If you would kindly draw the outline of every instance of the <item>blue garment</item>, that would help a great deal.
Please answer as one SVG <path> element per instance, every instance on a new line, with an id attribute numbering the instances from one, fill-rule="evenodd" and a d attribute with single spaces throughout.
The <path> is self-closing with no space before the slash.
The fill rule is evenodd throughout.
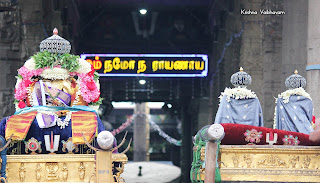
<path id="1" fill-rule="evenodd" d="M 46 149 L 45 146 L 44 135 L 51 135 L 51 130 L 53 133 L 53 135 L 60 135 L 60 139 L 58 152 L 55 153 L 64 153 L 62 150 L 63 145 L 61 142 L 62 140 L 67 141 L 71 136 L 72 138 L 72 129 L 71 120 L 69 121 L 69 125 L 64 128 L 65 129 L 60 129 L 60 127 L 56 125 L 52 127 L 48 128 L 40 128 L 36 119 L 37 118 L 35 118 L 31 125 L 27 135 L 24 141 L 28 141 L 29 139 L 33 137 L 38 140 L 42 142 L 41 146 L 42 150 L 42 153 L 46 154 L 49 153 Z M 5 134 L 6 118 L 3 118 L 0 123 L 0 135 L 5 136 Z M 105 130 L 105 128 L 101 121 L 101 120 L 97 115 L 97 121 L 98 133 Z M 23 143 L 22 141 L 21 152 L 25 154 L 25 147 Z M 61 121 L 65 119 L 65 117 L 61 117 Z"/>
<path id="2" fill-rule="evenodd" d="M 312 101 L 308 98 L 303 96 L 295 95 L 291 95 L 288 103 L 284 103 L 283 99 L 278 97 L 277 101 L 276 114 L 276 121 L 277 129 L 289 131 L 298 132 L 306 134 L 310 134 L 313 130 L 311 124 L 313 113 L 313 106 Z"/>
<path id="3" fill-rule="evenodd" d="M 230 98 L 230 99 L 229 103 L 226 99 L 226 95 L 224 95 L 219 105 L 215 120 L 215 124 L 229 123 L 238 124 L 250 125 L 257 126 L 263 126 L 263 115 L 260 103 L 258 99 L 259 98 L 242 99 L 238 99 Z"/>
<path id="4" fill-rule="evenodd" d="M 6 172 L 7 158 L 6 156 L 7 152 L 7 148 L 3 149 L 0 153 L 0 156 L 2 161 L 1 163 L 1 167 L 0 174 L 1 172 L 1 177 L 7 178 L 6 176 Z M 3 136 L 1 137 L 0 138 L 1 143 L 4 147 L 6 143 L 7 143 L 4 137 Z M 1 182 L 3 182 L 2 180 Z"/>

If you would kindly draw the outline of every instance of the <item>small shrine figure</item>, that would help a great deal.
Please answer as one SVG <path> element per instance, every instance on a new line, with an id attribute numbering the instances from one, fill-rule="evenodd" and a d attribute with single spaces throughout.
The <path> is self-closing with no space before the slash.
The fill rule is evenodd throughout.
<path id="1" fill-rule="evenodd" d="M 215 120 L 215 124 L 228 123 L 241 124 L 257 126 L 263 126 L 263 116 L 261 106 L 259 101 L 255 93 L 245 87 L 251 84 L 252 79 L 250 75 L 243 71 L 242 66 L 239 71 L 232 75 L 230 81 L 235 87 L 231 89 L 229 88 L 225 88 L 224 92 L 221 93 L 220 97 L 220 102 L 218 110 L 216 116 Z"/>
<path id="2" fill-rule="evenodd" d="M 21 183 L 22 182 L 24 182 L 25 178 L 26 167 L 25 169 L 24 164 L 25 163 L 21 163 L 21 165 L 19 169 L 19 174 Z"/>
<path id="3" fill-rule="evenodd" d="M 81 181 L 83 181 L 85 176 L 85 168 L 83 162 L 81 162 L 79 168 L 78 166 L 79 173 L 79 177 Z"/>
<path id="4" fill-rule="evenodd" d="M 285 85 L 288 89 L 282 93 L 278 95 L 276 102 L 277 104 L 275 110 L 275 115 L 274 128 L 277 129 L 289 131 L 298 132 L 306 134 L 310 134 L 313 130 L 312 125 L 313 110 L 313 106 L 312 101 L 310 96 L 304 89 L 306 82 L 305 78 L 298 74 L 296 69 L 294 73 L 285 80 Z"/>

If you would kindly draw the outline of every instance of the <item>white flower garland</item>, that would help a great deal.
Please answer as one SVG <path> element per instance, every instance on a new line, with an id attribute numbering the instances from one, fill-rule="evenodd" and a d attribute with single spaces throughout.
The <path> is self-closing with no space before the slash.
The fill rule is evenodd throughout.
<path id="1" fill-rule="evenodd" d="M 21 78 L 18 78 L 16 83 L 15 88 L 18 88 L 19 84 L 23 81 L 22 80 Z"/>
<path id="2" fill-rule="evenodd" d="M 277 106 L 275 106 L 274 119 L 273 129 L 276 129 L 277 128 L 276 119 L 277 110 Z"/>
<path id="3" fill-rule="evenodd" d="M 18 107 L 18 103 L 15 103 L 15 110 L 17 111 L 21 108 Z"/>
<path id="4" fill-rule="evenodd" d="M 26 91 L 27 89 L 27 96 L 29 100 L 31 106 L 34 106 L 32 94 L 31 89 L 31 87 L 27 87 Z"/>
<path id="5" fill-rule="evenodd" d="M 32 58 L 30 58 L 30 59 L 26 61 L 24 65 L 27 69 L 31 71 L 31 70 L 35 70 L 36 64 L 35 65 L 35 60 Z"/>
<path id="6" fill-rule="evenodd" d="M 64 80 L 68 78 L 69 77 L 69 73 L 68 70 L 61 68 L 52 68 L 50 69 L 46 69 L 39 75 L 42 77 L 48 79 L 58 80 L 59 79 Z"/>
<path id="7" fill-rule="evenodd" d="M 78 89 L 75 95 L 75 99 L 72 105 L 73 106 L 77 105 L 79 101 L 79 96 L 81 95 L 80 84 L 79 77 L 76 82 L 78 87 Z"/>
<path id="8" fill-rule="evenodd" d="M 59 129 L 64 129 L 65 127 L 69 125 L 69 120 L 70 122 L 71 118 L 72 111 L 67 112 L 66 115 L 65 119 L 62 121 L 57 114 L 51 111 L 38 111 L 39 113 L 44 114 L 50 115 L 54 116 L 55 119 L 54 120 L 52 123 L 57 123 L 57 125 L 61 128 Z"/>
<path id="9" fill-rule="evenodd" d="M 83 59 L 79 58 L 81 59 L 78 59 L 79 64 L 79 68 L 75 71 L 80 74 L 87 73 L 91 71 L 91 64 L 87 61 Z"/>
<path id="10" fill-rule="evenodd" d="M 70 112 L 67 112 L 67 114 L 63 122 L 56 114 L 55 114 L 57 117 L 57 125 L 61 128 L 59 129 L 64 129 L 67 125 L 68 127 L 69 122 L 71 119 L 71 117 L 72 111 L 68 111 Z"/>
<path id="11" fill-rule="evenodd" d="M 151 119 L 151 115 L 147 115 L 147 116 L 149 120 L 149 122 L 154 130 L 158 132 L 159 135 L 168 141 L 168 142 L 177 146 L 181 146 L 181 140 L 177 140 L 173 138 L 163 131 L 159 126 L 160 125 L 155 124 L 157 123 L 155 122 Z"/>
<path id="12" fill-rule="evenodd" d="M 293 89 L 289 89 L 278 95 L 278 98 L 282 98 L 284 103 L 289 103 L 290 96 L 294 95 L 298 95 L 303 96 L 310 99 L 311 100 L 312 100 L 309 94 L 301 87 Z M 276 100 L 277 102 L 277 99 Z"/>
<path id="13" fill-rule="evenodd" d="M 97 113 L 99 109 L 99 105 L 88 105 L 88 107 L 89 107 L 96 111 Z"/>
<path id="14" fill-rule="evenodd" d="M 230 102 L 231 99 L 230 98 L 238 99 L 242 99 L 257 98 L 256 94 L 252 91 L 246 88 L 240 87 L 236 87 L 236 88 L 229 89 L 231 88 L 225 88 L 224 93 L 223 91 L 219 97 L 221 103 L 223 96 L 227 96 L 226 97 L 227 102 Z"/>

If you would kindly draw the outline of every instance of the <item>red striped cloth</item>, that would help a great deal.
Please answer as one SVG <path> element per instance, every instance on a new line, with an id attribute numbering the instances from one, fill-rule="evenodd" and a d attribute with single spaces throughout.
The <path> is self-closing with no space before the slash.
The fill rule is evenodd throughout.
<path id="1" fill-rule="evenodd" d="M 87 141 L 90 142 L 93 138 L 97 128 L 97 117 L 95 113 L 93 112 L 83 111 L 79 111 L 77 112 L 73 112 L 71 117 L 72 125 L 72 142 L 75 144 L 83 144 L 85 143 L 82 135 L 82 131 Z"/>
<path id="2" fill-rule="evenodd" d="M 24 114 L 14 115 L 10 117 L 6 124 L 5 137 L 7 141 L 13 133 L 12 140 L 20 140 L 18 141 L 24 140 L 34 119 L 37 113 L 37 111 L 33 111 L 33 112 L 26 113 Z"/>

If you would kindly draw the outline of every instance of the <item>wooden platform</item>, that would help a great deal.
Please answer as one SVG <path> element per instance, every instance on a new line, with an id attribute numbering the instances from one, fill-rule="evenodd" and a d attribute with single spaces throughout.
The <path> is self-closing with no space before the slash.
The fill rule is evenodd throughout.
<path id="1" fill-rule="evenodd" d="M 306 146 L 264 145 L 221 145 L 219 153 L 219 164 L 222 181 L 239 181 L 284 182 L 320 182 L 320 146 Z M 201 153 L 201 157 L 204 161 L 205 151 L 204 148 Z M 205 169 L 201 175 L 201 179 L 204 180 L 205 174 Z"/>

